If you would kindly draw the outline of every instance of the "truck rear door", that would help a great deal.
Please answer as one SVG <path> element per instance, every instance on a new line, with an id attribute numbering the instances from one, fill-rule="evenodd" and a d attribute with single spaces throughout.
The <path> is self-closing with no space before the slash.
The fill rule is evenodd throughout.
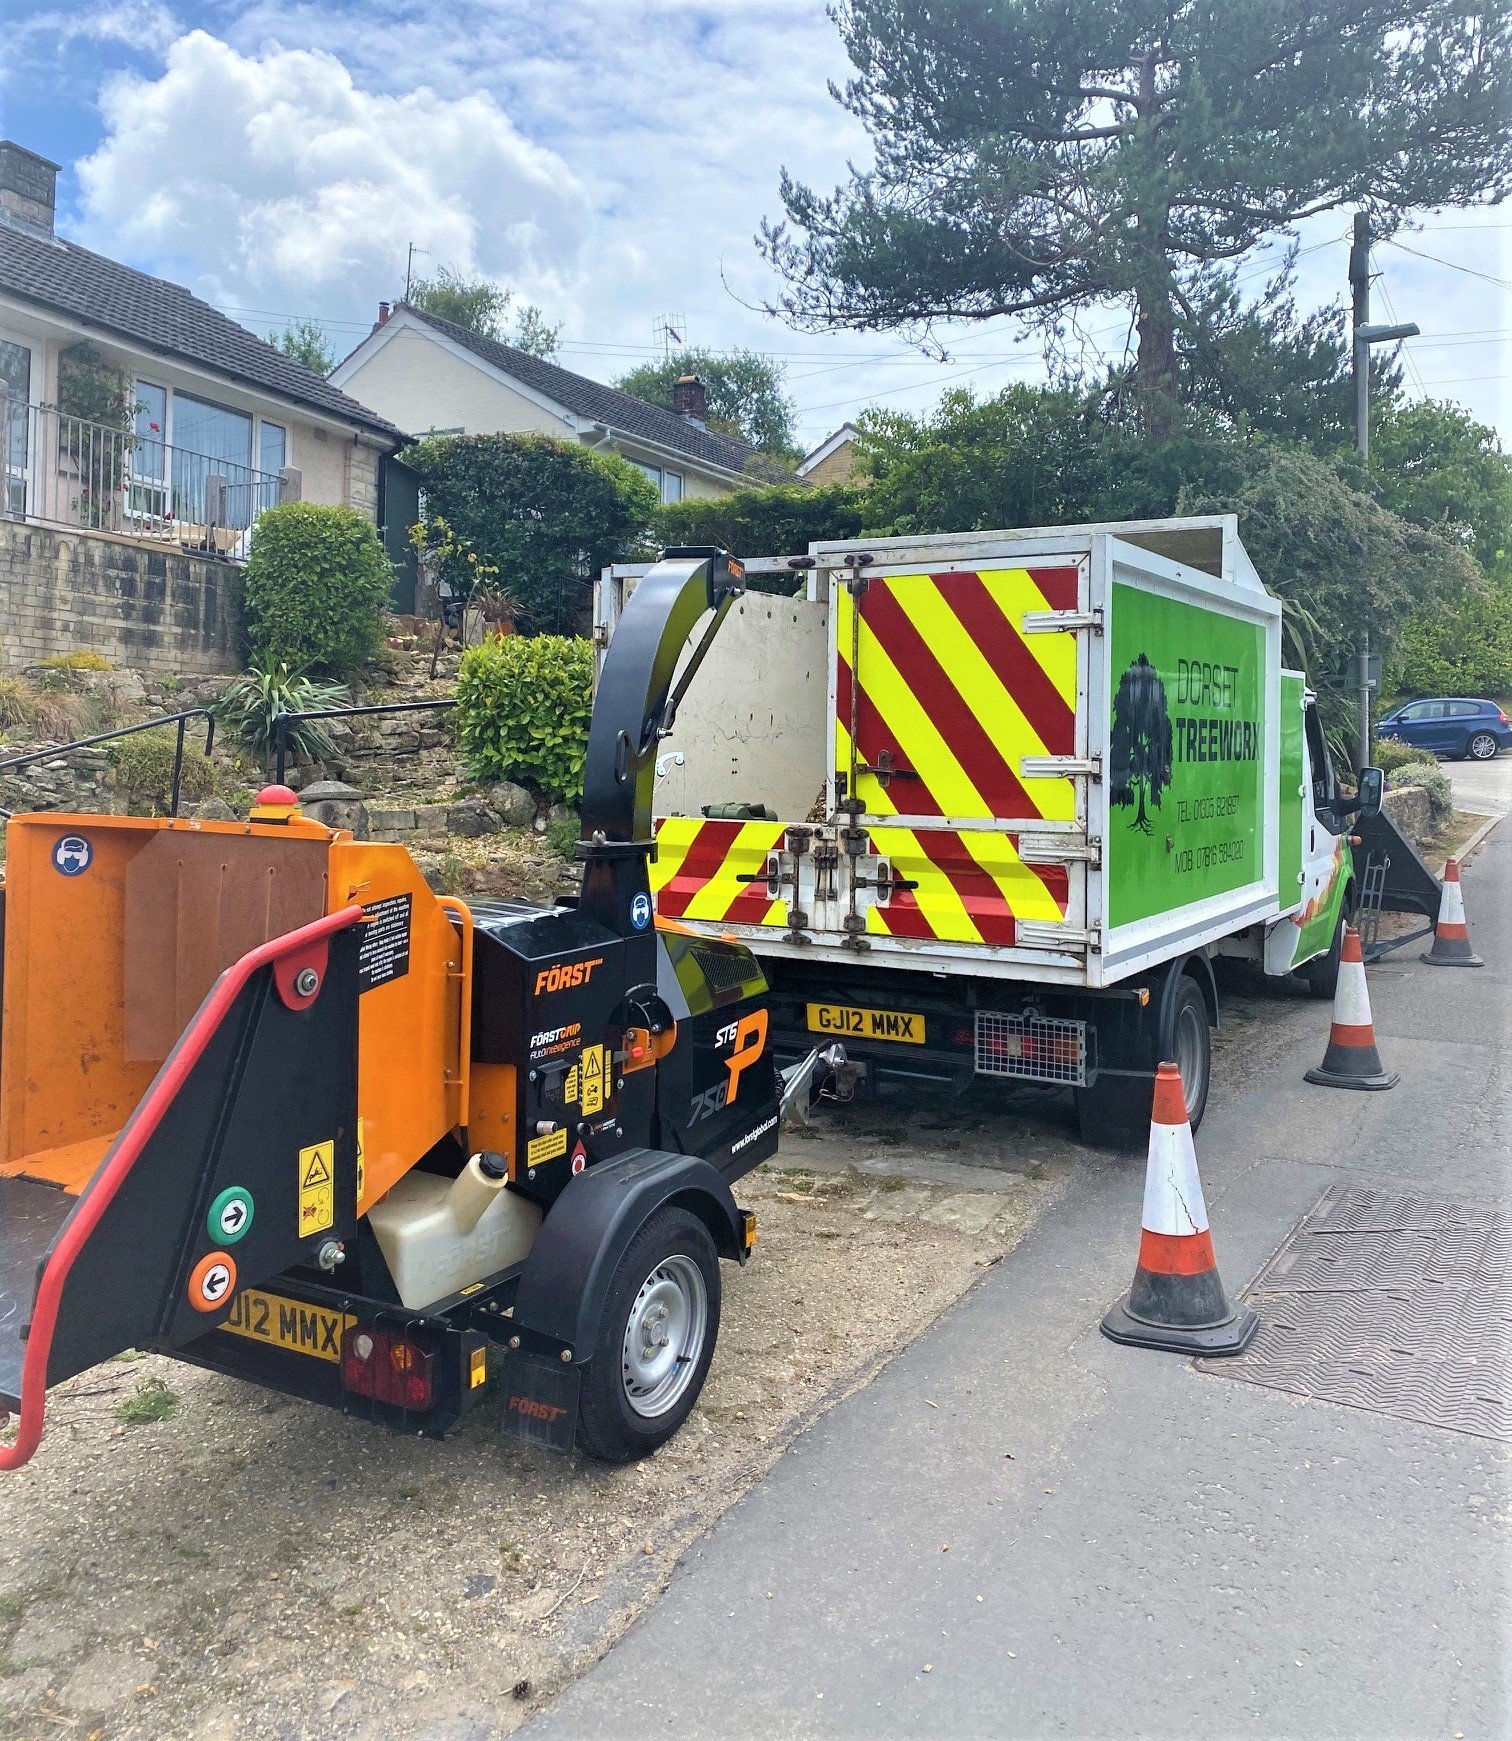
<path id="1" fill-rule="evenodd" d="M 832 608 L 835 783 L 867 838 L 865 853 L 843 855 L 834 905 L 817 923 L 877 937 L 1013 948 L 1026 944 L 1026 923 L 1040 947 L 1051 946 L 1035 927 L 1078 929 L 1085 923 L 1084 863 L 1073 855 L 1086 836 L 1085 783 L 1074 777 L 1075 762 L 1084 754 L 1085 637 L 1076 631 L 1086 600 L 1087 558 L 1061 555 L 1042 559 L 836 573 Z"/>

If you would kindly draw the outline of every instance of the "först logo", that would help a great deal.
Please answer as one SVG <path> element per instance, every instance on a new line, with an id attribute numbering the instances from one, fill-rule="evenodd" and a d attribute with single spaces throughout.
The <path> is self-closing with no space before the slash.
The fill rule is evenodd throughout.
<path id="1" fill-rule="evenodd" d="M 535 982 L 535 994 L 539 996 L 587 984 L 596 968 L 602 964 L 603 957 L 572 963 L 559 963 L 538 972 Z"/>
<path id="2" fill-rule="evenodd" d="M 547 1422 L 554 1422 L 568 1412 L 564 1407 L 547 1404 L 526 1396 L 516 1394 L 510 1397 L 507 1404 L 507 1412 L 517 1412 L 527 1417 Z"/>

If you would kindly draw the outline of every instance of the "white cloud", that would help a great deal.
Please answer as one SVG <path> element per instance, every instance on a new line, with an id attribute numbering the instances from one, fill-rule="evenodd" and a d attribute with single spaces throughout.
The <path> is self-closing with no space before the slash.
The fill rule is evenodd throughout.
<path id="1" fill-rule="evenodd" d="M 61 48 L 80 41 L 125 45 L 151 52 L 163 52 L 179 33 L 179 24 L 170 9 L 156 0 L 99 0 L 99 4 L 42 10 L 6 23 L 7 56 L 31 43 Z"/>
<path id="2" fill-rule="evenodd" d="M 78 167 L 87 241 L 110 253 L 187 271 L 198 290 L 221 302 L 370 313 L 375 297 L 392 293 L 410 242 L 466 271 L 482 271 L 545 294 L 572 265 L 582 241 L 585 204 L 581 185 L 559 155 L 524 138 L 488 93 L 444 96 L 424 87 L 389 96 L 359 89 L 341 62 L 326 52 L 271 46 L 247 55 L 201 30 L 173 42 L 161 77 L 121 76 L 101 96 L 106 138 Z"/>

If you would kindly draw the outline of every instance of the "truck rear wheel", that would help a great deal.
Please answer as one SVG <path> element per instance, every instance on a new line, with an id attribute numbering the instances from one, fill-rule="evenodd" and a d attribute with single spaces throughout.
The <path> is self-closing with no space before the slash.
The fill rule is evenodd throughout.
<path id="1" fill-rule="evenodd" d="M 1201 1123 L 1209 1092 L 1211 1068 L 1211 1034 L 1207 1004 L 1201 989 L 1190 974 L 1183 974 L 1175 987 L 1160 1031 L 1158 1048 L 1161 1058 L 1175 1060 L 1181 1074 L 1188 1118 L 1194 1132 Z M 1134 1149 L 1147 1139 L 1153 1093 L 1152 1078 L 1103 1075 L 1090 1086 L 1076 1091 L 1080 1135 L 1088 1144 Z"/>
<path id="2" fill-rule="evenodd" d="M 712 1359 L 720 1320 L 721 1282 L 717 1252 L 705 1225 L 688 1211 L 668 1207 L 652 1215 L 635 1235 L 617 1266 L 609 1288 L 591 1360 L 583 1375 L 577 1442 L 586 1453 L 609 1462 L 626 1463 L 651 1454 L 674 1435 L 698 1401 Z"/>

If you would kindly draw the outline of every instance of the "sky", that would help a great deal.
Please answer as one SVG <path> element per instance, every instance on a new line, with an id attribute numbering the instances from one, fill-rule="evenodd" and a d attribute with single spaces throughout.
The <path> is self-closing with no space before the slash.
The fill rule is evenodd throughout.
<path id="1" fill-rule="evenodd" d="M 411 243 L 421 272 L 441 263 L 498 278 L 563 326 L 562 363 L 605 381 L 662 350 L 657 328 L 669 321 L 687 342 L 714 350 L 749 346 L 783 361 L 805 447 L 872 404 L 921 414 L 950 386 L 986 393 L 1046 373 L 1037 341 L 1006 320 L 939 329 L 944 358 L 924 356 L 898 335 L 800 333 L 761 312 L 781 286 L 752 244 L 763 217 L 777 215 L 780 167 L 827 189 L 868 158 L 867 139 L 826 90 L 848 67 L 819 0 L 165 0 L 0 0 L 0 133 L 61 163 L 58 231 L 73 240 L 185 285 L 260 333 L 300 316 L 321 320 L 338 356 L 366 334 L 380 300 L 400 297 Z M 1375 320 L 1417 320 L 1424 334 L 1405 348 L 1408 393 L 1456 401 L 1512 441 L 1512 206 L 1417 215 L 1420 228 L 1376 249 Z M 1346 292 L 1349 213 L 1309 219 L 1297 232 L 1299 305 L 1317 307 Z M 1081 317 L 1089 356 L 1123 356 L 1129 318 L 1115 308 Z M 1247 290 L 1261 288 L 1281 245 L 1241 262 Z"/>

